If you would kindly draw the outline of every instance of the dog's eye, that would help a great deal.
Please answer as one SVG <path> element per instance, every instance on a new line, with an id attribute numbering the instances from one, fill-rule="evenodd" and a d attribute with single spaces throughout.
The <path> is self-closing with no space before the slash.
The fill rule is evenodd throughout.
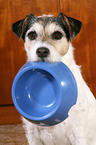
<path id="1" fill-rule="evenodd" d="M 31 32 L 28 34 L 29 39 L 32 40 L 36 39 L 37 35 L 35 31 Z"/>
<path id="2" fill-rule="evenodd" d="M 52 34 L 52 38 L 55 39 L 60 40 L 62 37 L 63 36 L 61 32 L 57 31 Z"/>

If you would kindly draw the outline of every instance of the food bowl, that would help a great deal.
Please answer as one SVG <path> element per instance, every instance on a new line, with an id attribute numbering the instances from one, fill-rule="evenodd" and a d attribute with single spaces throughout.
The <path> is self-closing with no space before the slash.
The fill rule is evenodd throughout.
<path id="1" fill-rule="evenodd" d="M 77 86 L 76 81 L 71 71 L 70 70 L 64 63 L 60 62 L 53 63 L 41 62 L 27 62 L 19 71 L 16 76 L 13 83 L 12 88 L 12 97 L 14 105 L 21 115 L 30 121 L 43 126 L 48 126 L 55 125 L 63 121 L 68 117 L 68 113 L 71 107 L 76 104 L 77 98 Z"/>

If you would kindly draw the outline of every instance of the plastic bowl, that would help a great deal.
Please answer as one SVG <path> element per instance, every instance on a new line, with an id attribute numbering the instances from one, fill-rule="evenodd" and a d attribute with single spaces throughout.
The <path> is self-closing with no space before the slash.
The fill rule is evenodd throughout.
<path id="1" fill-rule="evenodd" d="M 76 104 L 77 96 L 77 86 L 76 81 L 71 71 L 70 70 L 64 63 L 60 62 L 55 63 L 37 62 L 27 62 L 19 71 L 16 76 L 13 83 L 12 88 L 12 97 L 14 105 L 21 115 L 30 121 L 38 124 L 44 126 L 48 126 L 55 125 L 63 121 L 68 117 L 68 113 L 71 107 Z"/>

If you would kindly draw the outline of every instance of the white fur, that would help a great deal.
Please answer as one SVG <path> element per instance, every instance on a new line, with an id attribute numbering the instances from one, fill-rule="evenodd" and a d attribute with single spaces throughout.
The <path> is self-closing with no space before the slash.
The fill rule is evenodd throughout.
<path id="1" fill-rule="evenodd" d="M 50 25 L 45 27 L 47 28 L 44 31 L 42 24 L 38 23 L 36 23 L 27 31 L 25 39 L 25 48 L 27 53 L 28 59 L 28 61 L 40 61 L 40 58 L 37 56 L 36 51 L 39 47 L 46 47 L 49 49 L 50 53 L 51 54 L 47 57 L 43 59 L 45 59 L 45 61 L 54 62 L 61 61 L 69 67 L 69 68 L 72 72 L 76 80 L 78 89 L 78 97 L 76 105 L 75 105 L 71 108 L 69 112 L 69 116 L 66 120 L 59 124 L 51 127 L 44 127 L 33 124 L 25 119 L 23 117 L 22 119 L 24 123 L 24 128 L 26 132 L 26 136 L 28 140 L 29 145 L 96 145 L 96 101 L 93 95 L 83 79 L 82 75 L 81 74 L 80 68 L 75 62 L 73 53 L 74 49 L 71 44 L 72 43 L 67 42 L 67 40 L 64 36 L 61 40 L 55 41 L 51 40 L 50 36 L 53 31 L 60 29 L 60 31 L 62 31 L 60 27 L 54 24 L 48 24 Z M 27 35 L 30 31 L 34 31 L 35 30 L 37 34 L 38 32 L 38 37 L 36 40 L 30 41 L 27 36 Z M 42 37 L 43 33 L 47 35 L 48 35 L 48 41 L 42 41 Z M 62 55 L 58 52 L 63 51 L 64 56 L 62 58 Z"/>
<path id="2" fill-rule="evenodd" d="M 53 17 L 53 15 L 49 14 L 50 15 L 43 14 L 42 16 L 38 16 L 38 18 L 45 17 Z"/>
<path id="3" fill-rule="evenodd" d="M 73 53 L 73 49 L 74 49 L 70 43 L 69 48 L 69 50 L 68 51 L 64 57 L 62 57 L 62 62 L 64 62 L 70 69 L 74 75 L 77 82 L 78 90 L 78 97 L 77 104 L 71 108 L 70 113 L 69 111 L 69 116 L 66 120 L 59 124 L 52 127 L 42 127 L 31 123 L 25 119 L 23 117 L 24 127 L 26 131 L 26 136 L 30 145 L 96 145 L 96 101 L 93 95 L 88 87 L 84 81 L 81 74 L 79 66 L 77 66 L 74 60 Z"/>

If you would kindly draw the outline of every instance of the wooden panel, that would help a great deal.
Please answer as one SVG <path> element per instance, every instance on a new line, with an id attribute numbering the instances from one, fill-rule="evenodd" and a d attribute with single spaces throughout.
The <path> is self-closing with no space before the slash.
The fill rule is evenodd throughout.
<path id="1" fill-rule="evenodd" d="M 6 1 L 0 0 L 0 36 L 3 36 L 1 37 L 0 50 L 0 104 L 12 104 L 11 94 L 11 90 L 12 82 L 17 72 L 20 68 L 25 62 L 26 61 L 26 57 L 25 52 L 23 48 L 23 41 L 18 41 L 18 39 L 13 33 L 11 29 L 11 27 L 12 23 L 20 19 L 24 18 L 27 14 L 32 13 L 33 13 L 36 15 L 40 15 L 44 13 L 49 14 L 47 13 L 53 14 L 57 14 L 59 10 L 59 4 L 58 6 L 59 0 L 51 0 L 50 2 L 45 0 L 27 0 L 29 1 L 23 0 L 4 0 Z M 46 2 L 46 6 L 45 4 Z"/>
<path id="2" fill-rule="evenodd" d="M 3 106 L 5 107 L 0 107 L 0 124 L 3 124 L 1 125 L 6 124 L 12 124 L 21 123 L 21 119 L 19 118 L 21 118 L 20 114 L 19 114 L 14 106 L 5 106 L 7 107 Z"/>
<path id="3" fill-rule="evenodd" d="M 82 65 L 82 72 L 85 79 L 92 91 L 95 96 L 96 96 L 96 63 L 96 41 L 95 43 L 96 37 L 96 12 L 95 14 L 96 8 L 96 1 L 92 0 L 79 0 L 81 1 L 76 0 L 72 1 L 73 0 L 60 0 L 61 4 L 60 2 L 61 11 L 65 13 L 67 15 L 80 20 L 82 21 L 83 25 L 82 29 L 79 35 L 74 39 L 73 44 L 74 45 L 76 49 L 75 52 L 75 56 L 77 63 L 77 64 Z"/>
<path id="4" fill-rule="evenodd" d="M 12 8 L 8 6 L 10 6 L 7 0 L 3 1 L 4 0 L 0 0 L 0 32 L 0 37 L 1 35 L 0 41 L 1 39 L 0 46 L 0 104 L 8 104 L 12 103 L 11 94 L 11 88 L 13 79 L 18 70 L 24 63 L 25 59 L 24 52 L 22 44 L 23 44 L 21 40 L 20 44 L 18 41 L 12 33 L 11 26 L 12 22 L 10 15 L 10 9 Z"/>

